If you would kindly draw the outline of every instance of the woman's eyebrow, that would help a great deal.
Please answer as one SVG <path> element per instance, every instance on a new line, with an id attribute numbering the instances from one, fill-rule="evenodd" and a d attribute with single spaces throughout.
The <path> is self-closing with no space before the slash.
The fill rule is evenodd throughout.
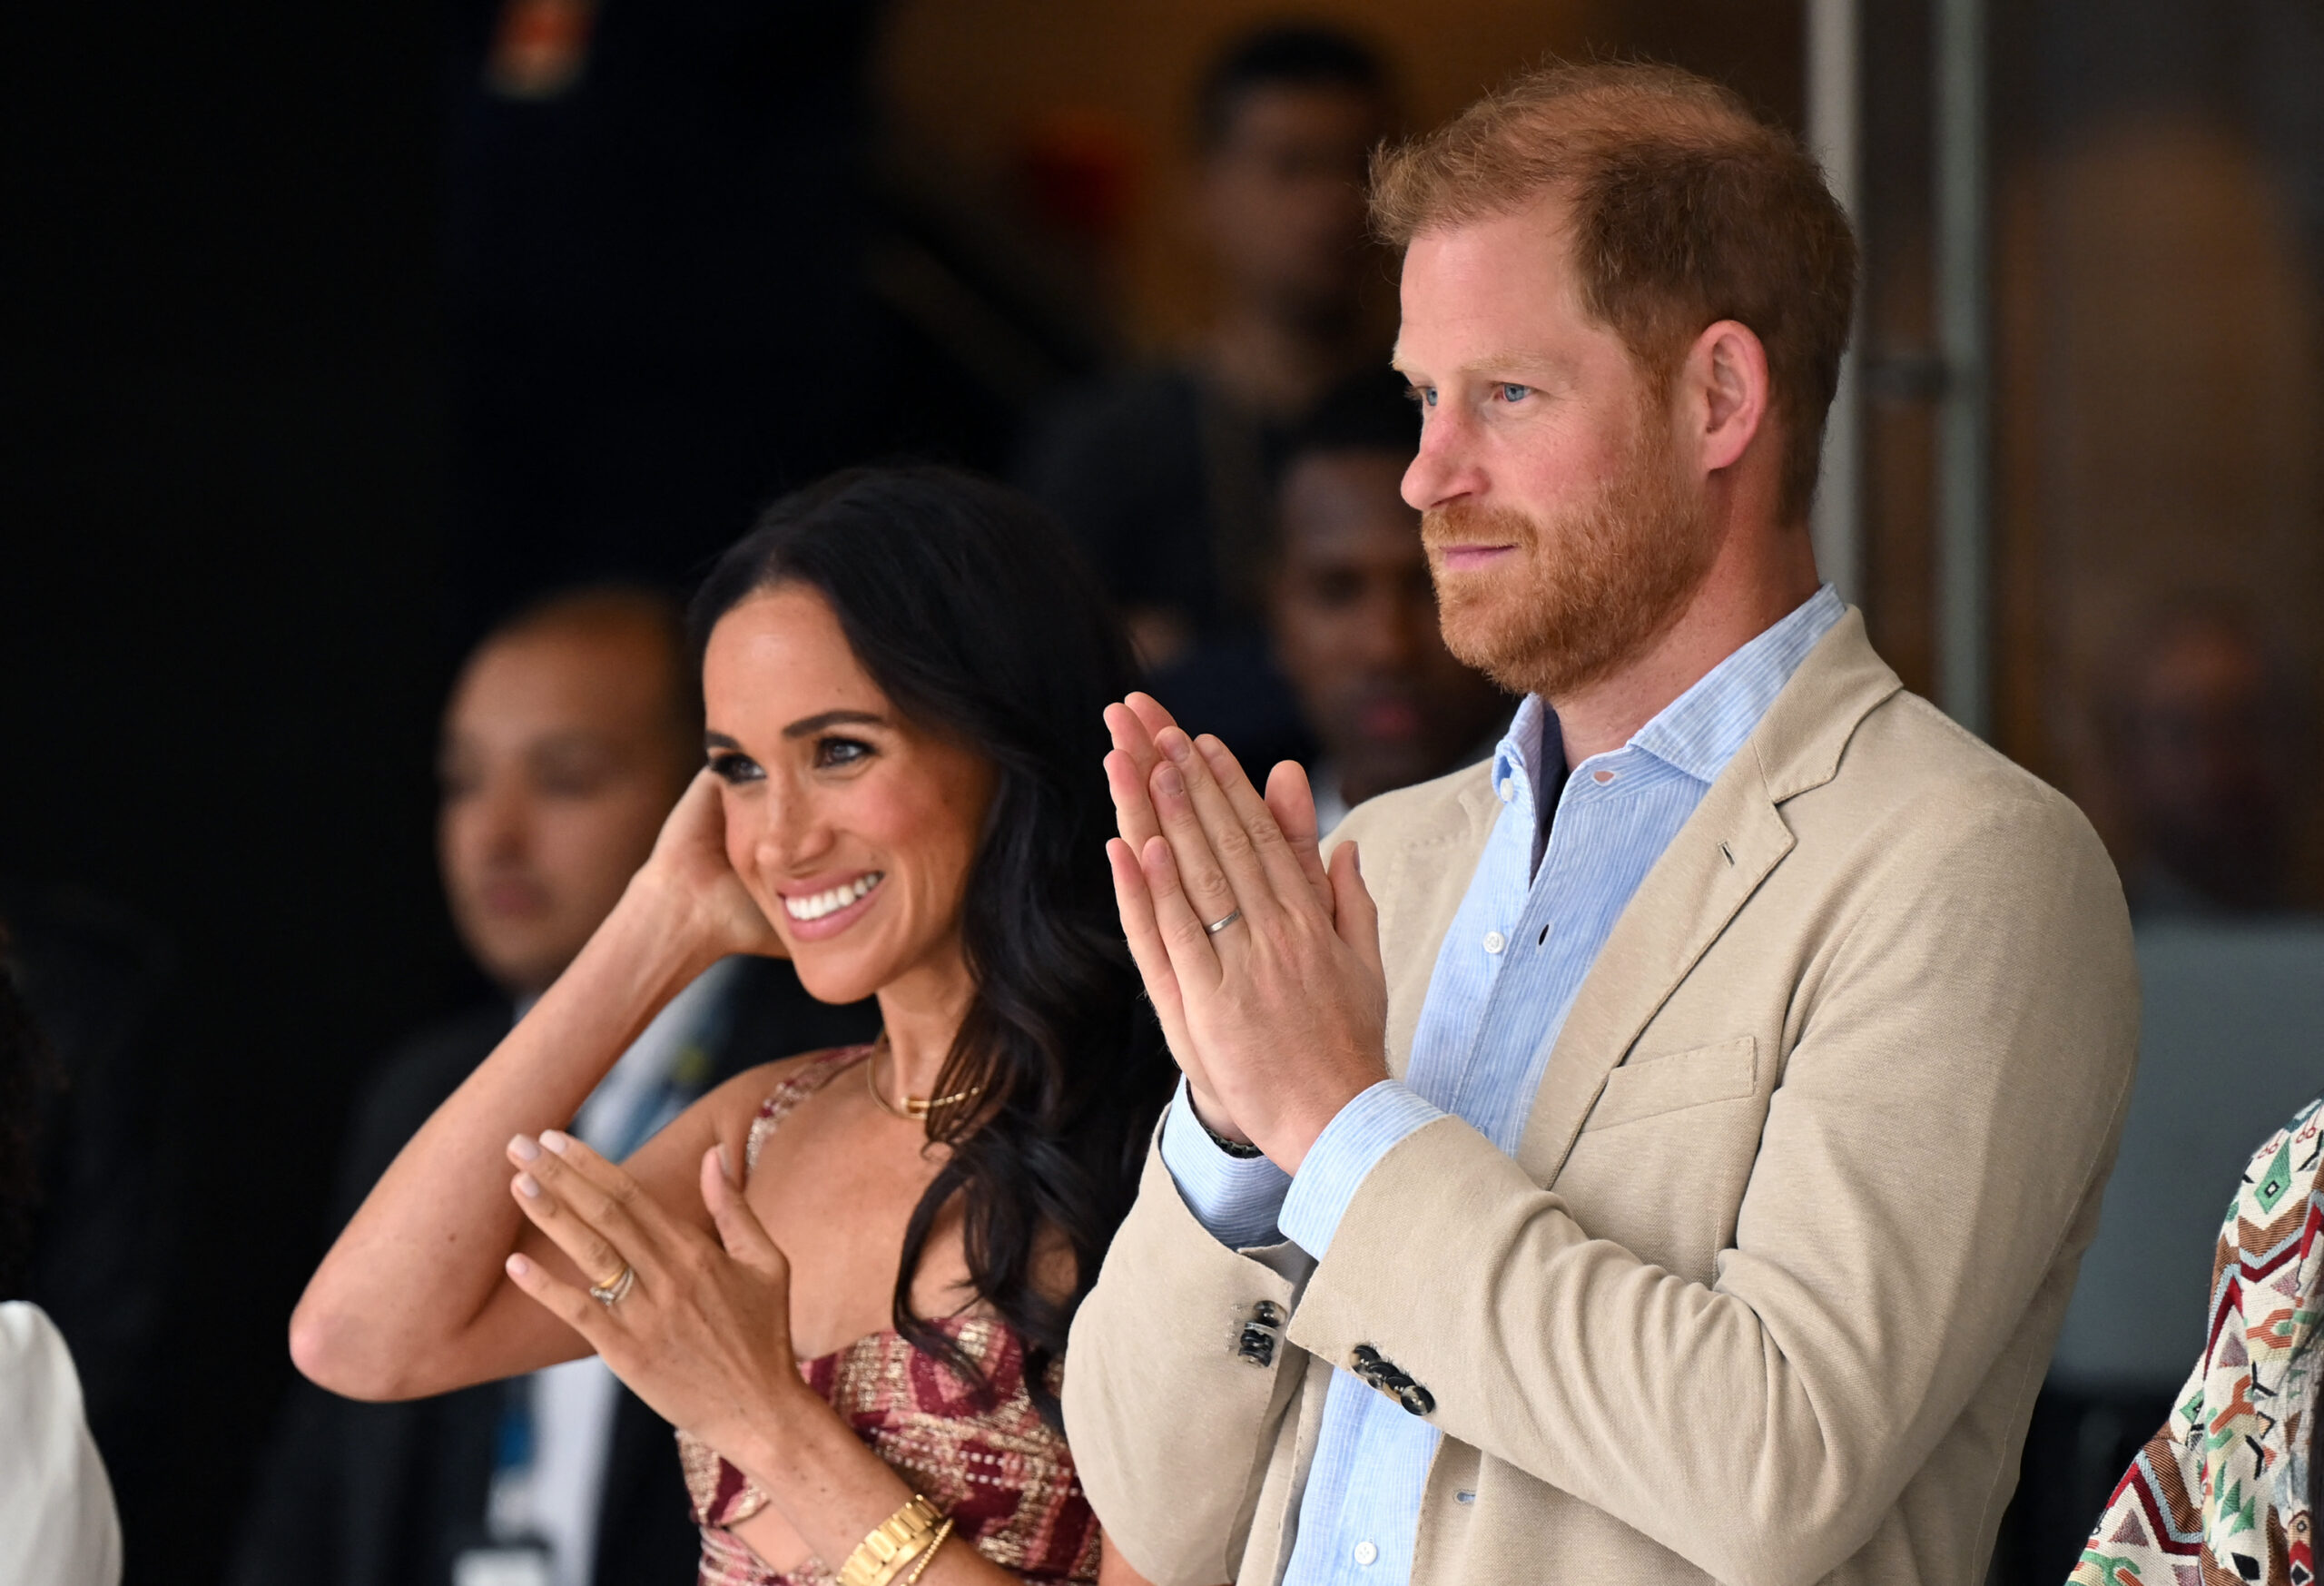
<path id="1" fill-rule="evenodd" d="M 832 726 L 846 724 L 885 726 L 887 719 L 879 714 L 857 710 L 835 709 L 801 719 L 786 726 L 782 734 L 787 739 L 796 739 L 812 735 Z"/>

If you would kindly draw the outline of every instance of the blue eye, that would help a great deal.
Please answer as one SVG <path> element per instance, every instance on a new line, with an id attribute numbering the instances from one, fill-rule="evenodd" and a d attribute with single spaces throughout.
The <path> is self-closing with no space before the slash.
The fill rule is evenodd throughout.
<path id="1" fill-rule="evenodd" d="M 1504 400 L 1512 403 L 1522 401 L 1530 393 L 1530 388 L 1520 384 L 1511 383 L 1503 383 L 1500 389 Z"/>

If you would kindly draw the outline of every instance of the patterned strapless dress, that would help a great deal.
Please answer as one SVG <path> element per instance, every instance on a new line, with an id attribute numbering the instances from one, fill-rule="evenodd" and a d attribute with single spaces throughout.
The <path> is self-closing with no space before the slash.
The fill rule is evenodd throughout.
<path id="1" fill-rule="evenodd" d="M 954 1540 L 970 1544 L 986 1559 L 1029 1581 L 1095 1581 L 1100 1534 L 1061 1433 L 1041 1419 L 1025 1388 L 1023 1343 L 1007 1325 L 980 1305 L 939 1325 L 983 1371 L 990 1392 L 980 1397 L 969 1382 L 891 1330 L 872 1333 L 832 1354 L 801 1363 L 802 1376 L 900 1476 L 955 1521 Z M 773 1572 L 731 1529 L 767 1505 L 767 1496 L 714 1451 L 681 1431 L 677 1441 L 702 1536 L 700 1586 L 835 1586 L 837 1565 L 815 1558 L 787 1572 Z M 746 1167 L 754 1167 L 766 1138 L 799 1102 L 870 1056 L 871 1047 L 835 1049 L 803 1065 L 763 1101 L 746 1144 Z M 1062 1379 L 1059 1361 L 1050 1386 Z"/>

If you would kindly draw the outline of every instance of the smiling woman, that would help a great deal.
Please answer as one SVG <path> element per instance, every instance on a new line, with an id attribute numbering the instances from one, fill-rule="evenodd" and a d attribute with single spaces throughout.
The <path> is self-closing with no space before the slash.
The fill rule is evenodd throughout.
<path id="1" fill-rule="evenodd" d="M 1119 933 L 1106 876 L 1103 705 L 1129 682 L 1125 642 L 1067 543 L 1034 508 L 1000 488 L 940 469 L 847 474 L 779 504 L 716 567 L 695 601 L 710 756 L 615 911 L 567 972 L 402 1155 L 319 1270 L 292 1322 L 293 1356 L 315 1381 L 359 1397 L 410 1397 L 595 1352 L 676 1427 L 703 1532 L 706 1582 L 1136 1581 L 1103 1547 L 1058 1421 L 1066 1331 L 1126 1209 L 1172 1072 Z M 877 995 L 885 1029 L 876 1044 L 766 1063 L 712 1092 L 618 1167 L 558 1129 L 643 1023 L 708 964 L 734 951 L 790 956 L 810 992 L 835 1003 Z"/>

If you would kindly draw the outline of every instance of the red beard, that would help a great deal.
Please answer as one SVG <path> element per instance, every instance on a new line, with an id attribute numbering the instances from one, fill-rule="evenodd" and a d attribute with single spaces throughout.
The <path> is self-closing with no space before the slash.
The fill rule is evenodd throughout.
<path id="1" fill-rule="evenodd" d="M 1606 479 L 1594 498 L 1546 525 L 1511 508 L 1486 508 L 1461 500 L 1423 513 L 1423 534 L 1435 576 L 1444 642 L 1452 654 L 1512 692 L 1539 694 L 1554 702 L 1603 680 L 1642 655 L 1672 627 L 1708 574 L 1718 546 L 1699 504 L 1684 492 L 1666 454 L 1647 441 L 1653 429 L 1644 423 L 1618 471 Z M 1502 544 L 1514 547 L 1490 568 L 1446 576 L 1440 553 L 1446 546 Z"/>

